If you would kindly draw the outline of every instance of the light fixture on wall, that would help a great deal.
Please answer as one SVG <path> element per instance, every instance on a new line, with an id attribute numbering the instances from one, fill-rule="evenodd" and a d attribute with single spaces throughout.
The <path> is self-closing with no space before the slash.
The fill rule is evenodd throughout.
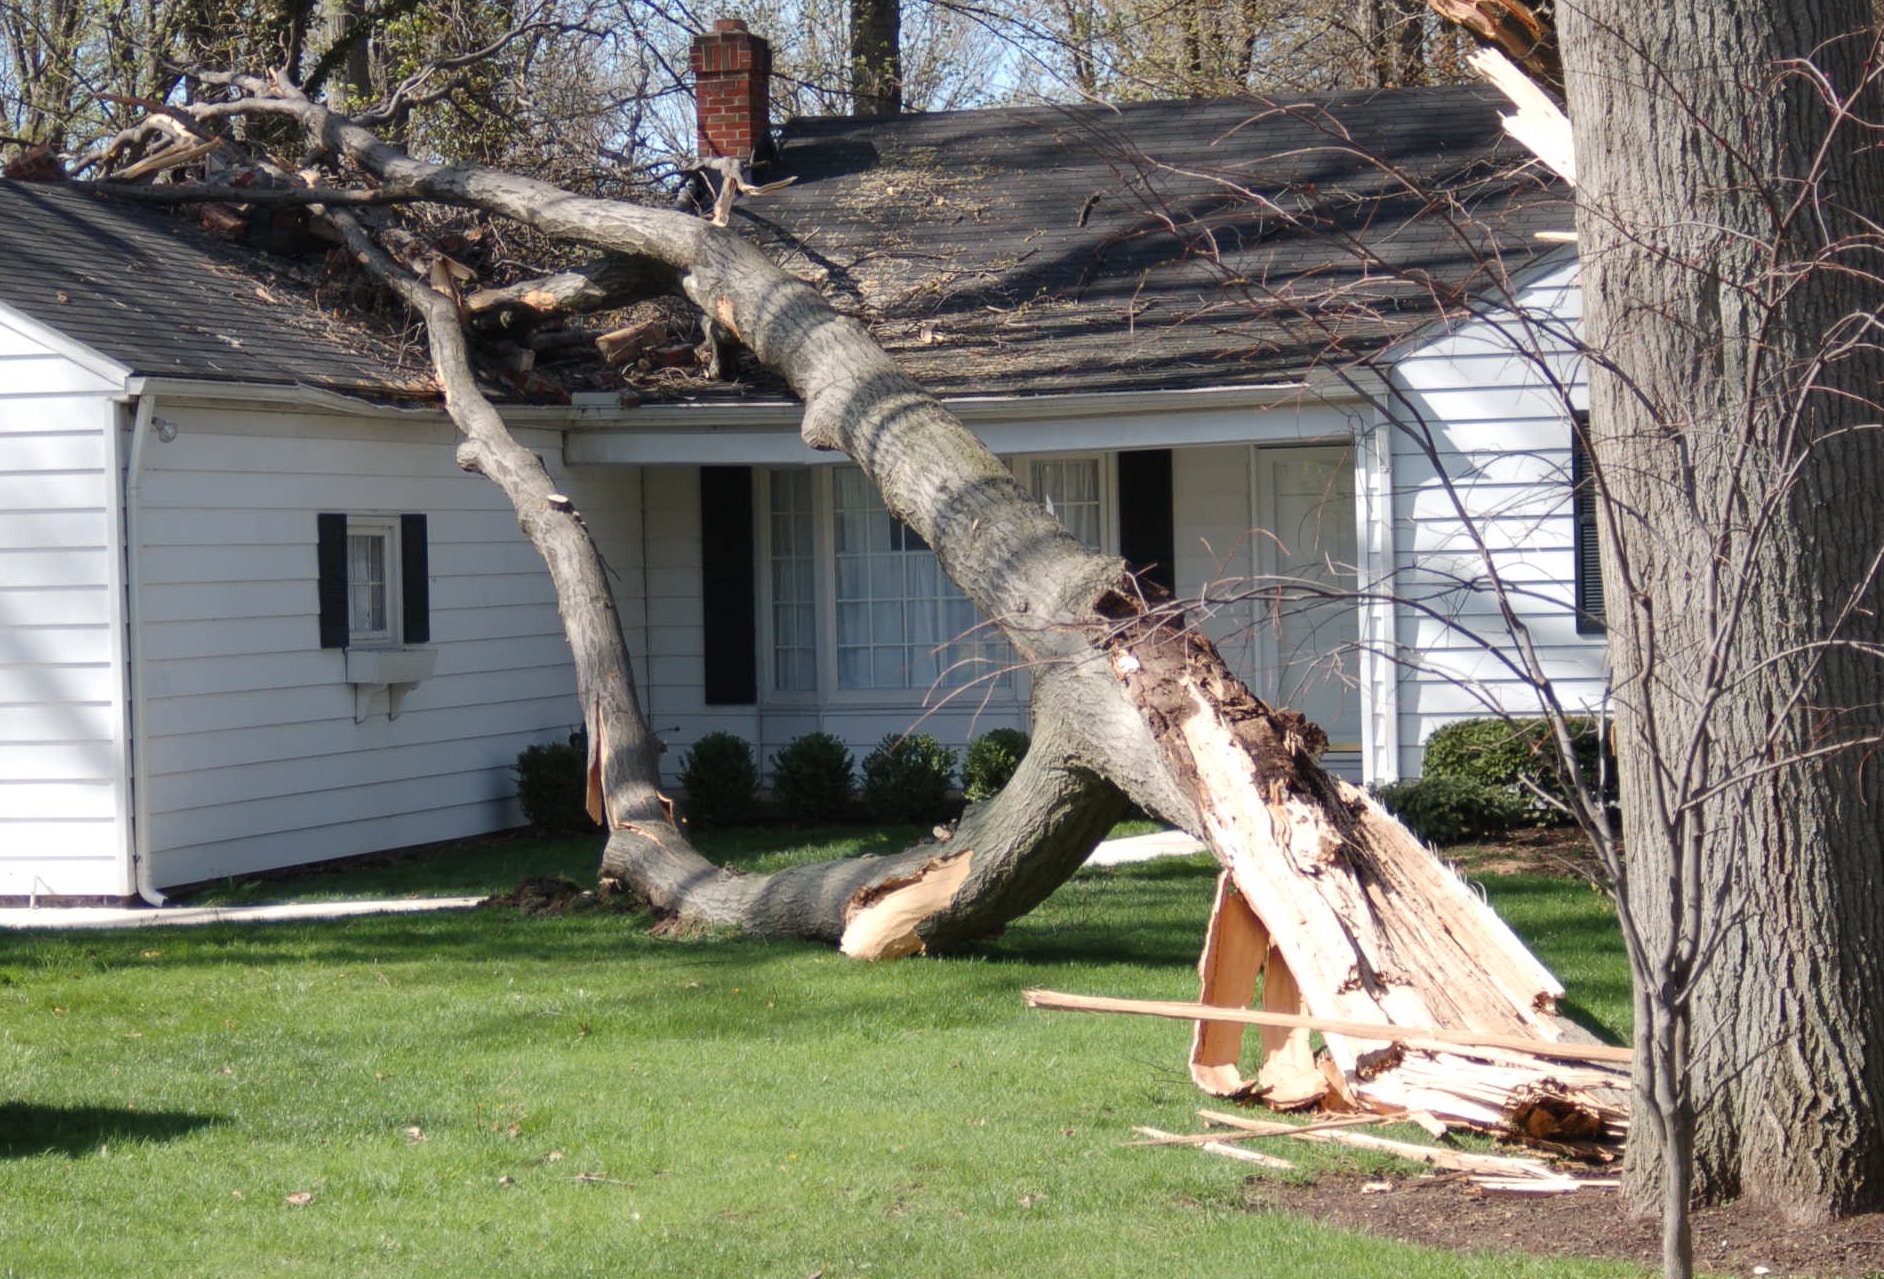
<path id="1" fill-rule="evenodd" d="M 164 443 L 168 443 L 174 440 L 179 432 L 176 424 L 166 419 L 152 415 L 151 424 L 159 441 Z"/>

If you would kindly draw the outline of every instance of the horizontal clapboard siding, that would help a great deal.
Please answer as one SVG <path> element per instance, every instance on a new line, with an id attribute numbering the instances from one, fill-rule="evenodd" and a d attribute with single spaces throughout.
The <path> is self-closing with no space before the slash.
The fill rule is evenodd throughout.
<path id="1" fill-rule="evenodd" d="M 116 629 L 121 618 L 116 542 L 115 409 L 108 397 L 119 389 L 0 314 L 0 896 L 119 897 L 130 893 L 126 801 L 124 675 Z"/>
<path id="2" fill-rule="evenodd" d="M 442 419 L 355 419 L 278 410 L 250 415 L 220 410 L 165 408 L 178 437 L 149 451 L 142 488 L 141 609 L 153 878 L 167 885 L 468 835 L 518 824 L 511 767 L 523 746 L 565 735 L 580 719 L 569 656 L 546 572 L 496 486 L 455 466 L 455 437 Z M 343 649 L 320 647 L 316 522 L 323 512 L 427 517 L 430 646 L 436 650 L 436 673 L 409 692 L 397 721 L 379 708 L 358 724 Z M 524 443 L 556 465 L 555 436 L 524 436 Z"/>
<path id="3" fill-rule="evenodd" d="M 1402 775 L 1418 775 L 1424 739 L 1445 722 L 1502 707 L 1522 714 L 1534 709 L 1534 698 L 1508 667 L 1484 653 L 1473 636 L 1505 637 L 1483 559 L 1474 545 L 1474 534 L 1487 546 L 1563 703 L 1572 707 L 1598 707 L 1604 694 L 1604 639 L 1576 633 L 1573 596 L 1575 527 L 1571 500 L 1570 409 L 1565 393 L 1581 405 L 1581 370 L 1567 336 L 1581 311 L 1571 267 L 1545 274 L 1518 298 L 1520 318 L 1476 321 L 1400 360 L 1393 375 L 1402 394 L 1392 435 L 1397 591 L 1426 606 L 1398 608 L 1396 643 L 1420 662 L 1398 673 L 1400 765 Z M 1469 533 L 1458 512 L 1461 505 L 1474 528 Z"/>

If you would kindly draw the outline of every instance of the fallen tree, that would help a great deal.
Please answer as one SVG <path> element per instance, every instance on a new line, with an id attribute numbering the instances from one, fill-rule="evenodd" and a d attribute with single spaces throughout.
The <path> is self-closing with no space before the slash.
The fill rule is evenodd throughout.
<path id="1" fill-rule="evenodd" d="M 1292 980 L 1298 1005 L 1321 1017 L 1560 1039 L 1556 985 L 1488 909 L 1371 799 L 1318 766 L 1325 741 L 1316 726 L 1251 694 L 1175 608 L 1144 590 L 1119 559 L 1091 552 L 1068 533 L 950 413 L 895 367 L 866 331 L 735 233 L 689 214 L 587 199 L 516 174 L 420 161 L 275 79 L 204 76 L 230 96 L 186 109 L 200 129 L 214 132 L 235 117 L 293 122 L 311 145 L 360 172 L 375 202 L 419 200 L 484 210 L 646 268 L 620 278 L 673 278 L 714 327 L 783 375 L 804 402 L 803 438 L 815 448 L 844 450 L 878 488 L 888 509 L 934 547 L 945 571 L 1002 630 L 1032 675 L 1035 742 L 1012 783 L 945 838 L 894 854 L 743 876 L 712 865 L 692 848 L 659 791 L 654 744 L 637 706 L 627 646 L 598 560 L 577 512 L 533 456 L 513 442 L 473 378 L 451 273 L 398 265 L 336 201 L 307 196 L 344 236 L 353 256 L 423 313 L 447 409 L 466 436 L 459 462 L 502 486 L 555 579 L 590 735 L 594 800 L 609 830 L 603 872 L 677 922 L 838 941 L 849 955 L 874 959 L 949 946 L 987 934 L 1030 909 L 1073 873 L 1130 800 L 1209 843 L 1251 909 L 1277 925 L 1266 934 L 1271 996 Z M 1357 1054 L 1339 1050 L 1342 1070 L 1358 1068 Z M 241 198 L 206 186 L 200 198 Z"/>

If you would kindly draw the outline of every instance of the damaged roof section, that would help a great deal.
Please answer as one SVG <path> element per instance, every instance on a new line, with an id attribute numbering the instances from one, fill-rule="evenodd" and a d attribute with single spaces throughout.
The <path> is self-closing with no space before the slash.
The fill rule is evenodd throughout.
<path id="1" fill-rule="evenodd" d="M 839 306 L 860 316 L 915 378 L 941 394 L 1011 394 L 1217 386 L 1295 380 L 1320 367 L 1373 353 L 1475 297 L 1498 296 L 1511 274 L 1544 251 L 1534 232 L 1570 226 L 1569 192 L 1503 135 L 1496 93 L 1472 85 L 1252 101 L 1244 99 L 986 110 L 860 119 L 808 119 L 784 126 L 780 158 L 762 177 L 795 176 L 794 186 L 739 207 L 738 216 L 791 270 L 817 281 Z"/>
<path id="2" fill-rule="evenodd" d="M 422 344 L 407 350 L 375 333 L 353 313 L 328 312 L 318 301 L 318 265 L 290 272 L 256 251 L 221 242 L 169 213 L 106 199 L 82 187 L 0 180 L 0 301 L 140 374 L 263 385 L 299 385 L 379 397 L 435 397 L 436 391 Z"/>

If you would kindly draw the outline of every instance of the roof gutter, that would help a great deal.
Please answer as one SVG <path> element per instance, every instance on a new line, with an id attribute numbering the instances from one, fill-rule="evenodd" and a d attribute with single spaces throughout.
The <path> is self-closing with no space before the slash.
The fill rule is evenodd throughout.
<path id="1" fill-rule="evenodd" d="M 305 407 L 343 415 L 388 418 L 408 418 L 422 414 L 436 416 L 443 414 L 443 401 L 437 396 L 377 399 L 304 384 L 271 384 L 160 377 L 134 377 L 127 381 L 127 389 L 134 398 L 159 397 L 174 405 L 225 406 L 231 402 Z"/>
<path id="2" fill-rule="evenodd" d="M 1298 382 L 1182 390 L 1163 389 L 1018 396 L 938 397 L 941 405 L 970 426 L 991 422 L 1010 423 L 1073 417 L 1088 418 L 1171 411 L 1274 407 L 1306 400 L 1329 403 L 1363 398 L 1345 386 L 1319 386 Z M 505 420 L 521 425 L 647 429 L 697 428 L 703 417 L 722 417 L 728 426 L 755 430 L 798 429 L 804 406 L 796 400 L 735 401 L 706 398 L 691 401 L 652 403 L 622 409 L 614 392 L 577 393 L 569 406 L 500 405 Z"/>
<path id="3" fill-rule="evenodd" d="M 938 402 L 968 425 L 1194 410 L 1275 407 L 1310 401 L 1321 404 L 1361 403 L 1369 399 L 1368 379 L 1337 378 L 1322 373 L 1301 381 L 1192 389 L 1162 389 L 1034 395 L 942 397 Z M 746 401 L 710 398 L 621 407 L 618 392 L 575 393 L 569 405 L 499 403 L 497 407 L 508 424 L 554 429 L 578 428 L 695 429 L 704 417 L 721 418 L 729 429 L 796 430 L 802 422 L 803 404 L 793 399 Z M 175 405 L 224 405 L 232 401 L 300 406 L 353 416 L 400 418 L 444 413 L 441 398 L 377 399 L 304 384 L 262 384 L 163 377 L 135 377 L 126 384 L 133 397 L 158 396 Z"/>

